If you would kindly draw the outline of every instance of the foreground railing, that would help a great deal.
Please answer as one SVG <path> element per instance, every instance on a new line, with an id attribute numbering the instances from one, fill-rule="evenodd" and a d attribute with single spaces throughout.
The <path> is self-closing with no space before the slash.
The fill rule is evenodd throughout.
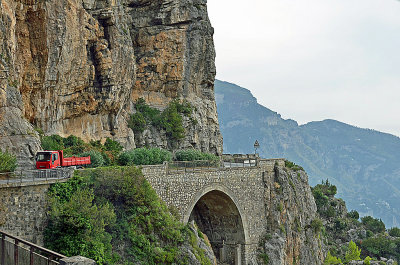
<path id="1" fill-rule="evenodd" d="M 60 264 L 59 261 L 64 258 L 66 258 L 66 256 L 60 254 L 44 248 L 19 238 L 6 233 L 0 230 L 1 241 L 0 239 L 0 265 L 16 265 L 20 264 L 39 265 L 53 265 Z"/>
<path id="2" fill-rule="evenodd" d="M 52 180 L 63 179 L 72 177 L 74 170 L 73 168 L 61 168 L 57 169 L 33 170 L 23 170 L 12 172 L 0 173 L 0 184 L 18 183 L 29 182 L 44 180 Z"/>

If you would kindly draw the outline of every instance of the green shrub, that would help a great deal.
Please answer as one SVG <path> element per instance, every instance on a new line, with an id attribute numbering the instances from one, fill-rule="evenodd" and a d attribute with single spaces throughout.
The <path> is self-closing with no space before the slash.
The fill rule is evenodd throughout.
<path id="1" fill-rule="evenodd" d="M 334 207 L 330 206 L 329 206 L 325 214 L 326 217 L 331 218 L 336 216 L 336 212 Z"/>
<path id="2" fill-rule="evenodd" d="M 17 166 L 17 160 L 15 155 L 8 153 L 8 151 L 2 152 L 1 148 L 0 151 L 0 173 L 9 172 L 14 172 Z"/>
<path id="3" fill-rule="evenodd" d="M 219 160 L 218 156 L 208 153 L 204 153 L 199 150 L 193 149 L 186 149 L 184 150 L 178 150 L 175 154 L 175 160 L 180 161 L 186 161 L 205 160 L 209 160 L 214 161 Z"/>
<path id="4" fill-rule="evenodd" d="M 353 241 L 350 241 L 348 250 L 345 255 L 345 262 L 347 263 L 353 260 L 361 260 L 360 257 L 361 251 Z"/>
<path id="5" fill-rule="evenodd" d="M 136 133 L 140 133 L 144 131 L 146 127 L 146 120 L 143 114 L 139 112 L 137 112 L 135 113 L 130 115 L 130 119 L 128 121 L 128 127 L 134 131 Z"/>
<path id="6" fill-rule="evenodd" d="M 91 164 L 87 166 L 91 168 L 97 167 L 100 167 L 104 165 L 105 165 L 105 160 L 101 152 L 94 150 L 89 150 L 91 151 L 87 151 L 80 154 L 79 156 L 82 157 L 90 156 L 91 158 Z"/>
<path id="7" fill-rule="evenodd" d="M 326 196 L 320 189 L 316 189 L 315 187 L 313 188 L 312 189 L 312 193 L 314 197 L 317 207 L 318 211 L 321 212 L 323 207 L 327 205 L 329 200 L 328 196 Z"/>
<path id="8" fill-rule="evenodd" d="M 167 137 L 168 137 L 173 140 L 178 140 L 184 138 L 185 134 L 185 130 L 183 126 L 183 122 L 181 114 L 178 110 L 179 102 L 175 100 L 171 102 L 165 110 L 161 113 L 162 127 L 165 129 Z"/>
<path id="9" fill-rule="evenodd" d="M 109 202 L 113 204 L 115 214 L 117 218 L 115 222 L 106 227 L 106 231 L 110 231 L 112 238 L 113 245 L 126 246 L 118 250 L 118 254 L 128 258 L 124 261 L 128 264 L 146 264 L 150 265 L 161 264 L 185 264 L 185 258 L 182 254 L 180 248 L 185 242 L 189 241 L 193 246 L 192 252 L 201 262 L 201 264 L 211 264 L 204 254 L 204 250 L 196 248 L 197 244 L 195 234 L 181 223 L 175 219 L 169 212 L 167 207 L 158 197 L 156 193 L 143 176 L 139 168 L 129 167 L 120 168 L 116 167 L 114 168 L 102 168 L 76 172 L 80 175 L 87 181 L 87 188 L 93 189 L 96 202 Z"/>
<path id="10" fill-rule="evenodd" d="M 388 230 L 390 236 L 396 237 L 400 237 L 400 229 L 398 227 L 394 227 L 390 229 L 389 228 L 389 232 Z"/>
<path id="11" fill-rule="evenodd" d="M 147 105 L 143 98 L 139 98 L 135 104 L 136 113 L 132 114 L 128 122 L 128 127 L 137 133 L 143 132 L 147 125 L 151 125 L 159 129 L 165 130 L 167 137 L 171 140 L 177 141 L 185 137 L 185 130 L 183 126 L 183 121 L 182 116 L 188 117 L 194 122 L 191 116 L 193 110 L 190 104 L 185 101 L 181 103 L 178 99 L 172 100 L 167 107 L 162 113 L 158 110 Z"/>
<path id="12" fill-rule="evenodd" d="M 44 150 L 63 150 L 65 149 L 63 139 L 61 136 L 57 135 L 53 135 L 51 136 L 45 136 L 41 137 L 41 142 L 43 151 Z"/>
<path id="13" fill-rule="evenodd" d="M 334 223 L 334 228 L 336 232 L 340 232 L 344 231 L 347 227 L 347 224 L 345 220 L 341 218 L 337 218 Z"/>
<path id="14" fill-rule="evenodd" d="M 85 144 L 85 142 L 80 138 L 73 135 L 71 135 L 66 138 L 64 138 L 62 139 L 64 147 L 67 148 L 73 147 L 76 146 L 84 146 Z"/>
<path id="15" fill-rule="evenodd" d="M 123 149 L 122 145 L 118 142 L 111 139 L 107 137 L 105 143 L 104 142 L 104 147 L 106 151 L 117 152 L 121 152 Z"/>
<path id="16" fill-rule="evenodd" d="M 342 264 L 342 263 L 341 259 L 331 255 L 330 251 L 328 251 L 328 253 L 324 261 L 324 265 L 333 265 Z"/>
<path id="17" fill-rule="evenodd" d="M 369 238 L 374 236 L 374 233 L 372 231 L 368 230 L 366 232 L 366 237 Z"/>
<path id="18" fill-rule="evenodd" d="M 285 160 L 285 167 L 289 168 L 295 171 L 301 170 L 305 170 L 300 166 L 295 164 L 295 163 L 288 160 Z"/>
<path id="19" fill-rule="evenodd" d="M 118 160 L 118 164 L 123 166 L 130 165 L 152 165 L 161 164 L 165 161 L 172 161 L 172 153 L 166 150 L 161 149 L 157 148 L 138 148 L 128 151 L 124 152 L 119 156 Z"/>
<path id="20" fill-rule="evenodd" d="M 322 221 L 318 218 L 314 219 L 311 223 L 311 228 L 315 231 L 313 232 L 317 233 L 321 232 L 323 225 Z"/>
<path id="21" fill-rule="evenodd" d="M 381 219 L 377 219 L 370 216 L 364 216 L 366 217 L 362 217 L 361 220 L 362 224 L 364 224 L 368 230 L 370 230 L 375 233 L 380 233 L 385 232 L 385 225 Z"/>
<path id="22" fill-rule="evenodd" d="M 381 257 L 395 257 L 398 261 L 400 258 L 400 239 L 398 238 L 394 239 L 394 240 L 381 234 L 375 237 L 371 237 L 366 239 L 362 241 L 362 244 L 363 254 L 378 258 Z"/>
<path id="23" fill-rule="evenodd" d="M 370 265 L 370 261 L 373 259 L 368 256 L 364 259 L 364 264 L 366 265 Z"/>
<path id="24" fill-rule="evenodd" d="M 61 253 L 68 256 L 73 256 L 80 255 L 94 259 L 99 264 L 107 263 L 107 256 L 111 251 L 111 237 L 108 233 L 104 231 L 106 226 L 115 222 L 115 214 L 112 207 L 109 203 L 99 204 L 94 203 L 94 194 L 92 189 L 82 189 L 79 187 L 82 182 L 78 179 L 74 178 L 66 183 L 59 183 L 54 185 L 49 189 L 50 203 L 51 208 L 49 215 L 48 223 L 44 233 L 45 247 Z"/>
<path id="25" fill-rule="evenodd" d="M 353 219 L 358 220 L 359 218 L 359 213 L 355 210 L 353 210 L 347 213 L 347 217 Z"/>
<path id="26" fill-rule="evenodd" d="M 320 191 L 325 195 L 329 197 L 334 197 L 335 194 L 336 196 L 337 191 L 337 187 L 329 182 L 328 179 L 324 182 L 323 180 L 322 183 L 323 184 L 319 184 L 312 188 L 313 192 L 314 190 L 318 190 Z"/>

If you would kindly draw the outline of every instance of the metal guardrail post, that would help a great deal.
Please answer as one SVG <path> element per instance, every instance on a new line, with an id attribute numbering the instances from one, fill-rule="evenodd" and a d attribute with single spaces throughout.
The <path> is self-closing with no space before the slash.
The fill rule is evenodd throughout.
<path id="1" fill-rule="evenodd" d="M 2 242 L 1 249 L 1 265 L 5 265 L 5 236 L 6 235 L 2 234 L 1 241 Z"/>
<path id="2" fill-rule="evenodd" d="M 33 265 L 34 263 L 34 248 L 32 245 L 30 248 L 30 265 Z"/>
<path id="3" fill-rule="evenodd" d="M 18 239 L 14 239 L 14 264 L 17 265 L 18 265 L 18 256 L 19 258 L 18 251 L 18 245 L 19 241 Z"/>

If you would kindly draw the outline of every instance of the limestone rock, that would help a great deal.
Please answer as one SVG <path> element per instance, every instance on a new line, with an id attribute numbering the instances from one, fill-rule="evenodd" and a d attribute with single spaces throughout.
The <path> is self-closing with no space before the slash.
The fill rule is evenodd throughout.
<path id="1" fill-rule="evenodd" d="M 48 1 L 36 0 L 1 0 L 0 5 L 0 80 L 1 96 L 0 131 L 3 145 L 22 157 L 35 152 L 39 147 L 38 137 L 32 126 L 40 128 L 46 135 L 57 134 L 65 137 L 71 134 L 81 137 L 85 140 L 103 140 L 108 137 L 121 142 L 128 149 L 136 147 L 135 136 L 127 124 L 135 100 L 141 96 L 151 105 L 163 109 L 173 98 L 187 99 L 195 108 L 194 118 L 199 122 L 194 124 L 185 119 L 187 137 L 177 144 L 177 148 L 191 147 L 220 154 L 222 150 L 222 138 L 220 133 L 214 97 L 215 57 L 212 28 L 208 18 L 205 0 L 140 1 L 128 0 L 52 0 Z M 144 136 L 144 141 L 164 148 L 169 146 L 163 139 L 162 132 L 154 131 Z"/>
<path id="2" fill-rule="evenodd" d="M 198 229 L 195 223 L 194 222 L 190 223 L 189 222 L 189 227 L 195 237 L 194 240 L 189 240 L 195 243 L 195 245 L 190 245 L 186 244 L 182 247 L 182 251 L 185 256 L 189 257 L 188 264 L 199 265 L 204 264 L 195 256 L 199 255 L 198 251 L 201 250 L 200 251 L 204 252 L 204 255 L 209 262 L 213 265 L 217 265 L 217 261 L 212 248 L 208 239 L 206 235 L 202 234 L 202 237 L 199 236 Z"/>
<path id="3" fill-rule="evenodd" d="M 142 97 L 153 106 L 162 109 L 174 98 L 181 98 L 189 101 L 196 110 L 193 118 L 197 120 L 197 124 L 191 124 L 188 118 L 184 121 L 187 137 L 174 148 L 188 148 L 192 147 L 206 151 L 222 154 L 222 139 L 219 129 L 214 92 L 215 66 L 214 62 L 215 54 L 213 39 L 213 29 L 208 18 L 205 0 L 174 0 L 166 2 L 159 1 L 130 1 L 133 7 L 131 11 L 133 26 L 130 30 L 137 58 L 137 78 L 132 96 L 132 100 Z M 155 130 L 148 134 L 143 134 L 139 145 L 144 146 L 149 143 L 159 147 L 166 147 L 165 135 Z"/>
<path id="4" fill-rule="evenodd" d="M 265 176 L 266 198 L 266 209 L 268 218 L 266 236 L 263 242 L 263 248 L 260 249 L 260 254 L 268 254 L 270 264 L 322 264 L 324 259 L 325 252 L 325 248 L 320 235 L 321 230 L 312 226 L 313 222 L 318 219 L 317 210 L 316 206 L 308 181 L 308 176 L 304 171 L 300 170 L 296 171 L 279 165 L 275 165 L 274 175 L 269 176 Z M 263 264 L 261 261 L 254 264 Z"/>

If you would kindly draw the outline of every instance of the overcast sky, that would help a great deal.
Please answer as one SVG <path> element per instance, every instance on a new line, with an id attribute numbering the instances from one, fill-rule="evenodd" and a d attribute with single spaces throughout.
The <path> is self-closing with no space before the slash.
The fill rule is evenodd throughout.
<path id="1" fill-rule="evenodd" d="M 215 31 L 217 78 L 226 81 L 234 83 L 251 90 L 259 103 L 279 113 L 286 119 L 291 118 L 302 124 L 312 121 L 327 119 L 334 119 L 364 128 L 370 128 L 400 136 L 400 1 L 394 0 L 216 0 L 208 0 L 208 9 L 211 21 Z"/>

